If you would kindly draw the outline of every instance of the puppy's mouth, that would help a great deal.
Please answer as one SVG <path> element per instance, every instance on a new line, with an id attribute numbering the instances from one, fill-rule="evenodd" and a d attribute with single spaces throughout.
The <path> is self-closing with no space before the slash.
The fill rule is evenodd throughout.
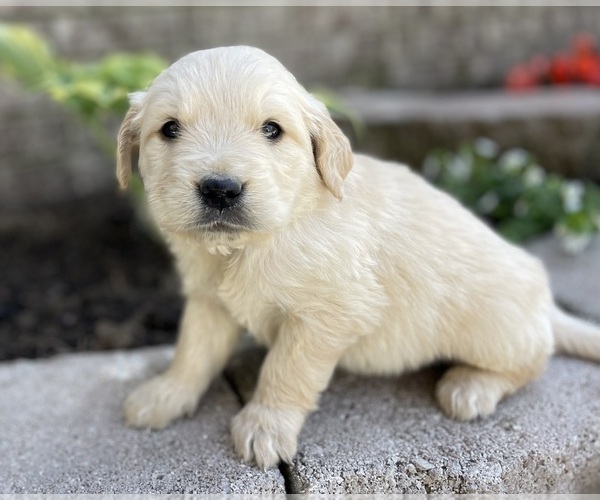
<path id="1" fill-rule="evenodd" d="M 216 233 L 238 233 L 247 230 L 247 228 L 242 226 L 237 225 L 226 222 L 213 222 L 206 224 L 201 224 L 201 229 L 207 232 Z"/>
<path id="2" fill-rule="evenodd" d="M 253 227 L 248 218 L 242 211 L 229 208 L 223 209 L 209 209 L 205 211 L 200 220 L 198 225 L 201 230 L 210 233 L 225 233 L 232 234 L 252 230 Z"/>

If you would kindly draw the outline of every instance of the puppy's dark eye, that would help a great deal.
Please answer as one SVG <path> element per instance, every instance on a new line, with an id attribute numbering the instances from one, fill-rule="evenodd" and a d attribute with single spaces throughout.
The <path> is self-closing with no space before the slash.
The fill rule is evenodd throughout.
<path id="1" fill-rule="evenodd" d="M 270 140 L 275 140 L 281 135 L 282 131 L 281 127 L 276 123 L 271 121 L 267 122 L 262 126 L 261 131 L 266 138 Z"/>
<path id="2" fill-rule="evenodd" d="M 161 131 L 162 134 L 165 138 L 174 139 L 178 137 L 180 130 L 180 125 L 176 120 L 172 120 L 167 122 L 162 126 Z"/>

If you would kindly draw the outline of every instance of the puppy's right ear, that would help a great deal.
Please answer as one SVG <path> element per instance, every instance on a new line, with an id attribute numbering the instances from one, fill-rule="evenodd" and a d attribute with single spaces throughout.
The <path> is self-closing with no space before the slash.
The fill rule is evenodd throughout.
<path id="1" fill-rule="evenodd" d="M 132 170 L 132 158 L 135 151 L 139 149 L 140 142 L 141 116 L 141 105 L 146 92 L 137 92 L 129 95 L 130 107 L 123 121 L 118 135 L 117 152 L 117 178 L 122 189 L 127 188 Z"/>

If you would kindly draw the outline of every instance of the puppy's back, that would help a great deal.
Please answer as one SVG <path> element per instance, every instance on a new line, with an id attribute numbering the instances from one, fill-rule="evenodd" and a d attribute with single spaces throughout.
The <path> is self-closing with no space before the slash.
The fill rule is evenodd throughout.
<path id="1" fill-rule="evenodd" d="M 363 371 L 376 372 L 401 371 L 439 359 L 461 359 L 477 357 L 490 369 L 494 369 L 496 361 L 506 370 L 506 360 L 512 358 L 517 365 L 525 359 L 546 356 L 552 349 L 552 338 L 548 316 L 552 301 L 546 274 L 540 262 L 519 248 L 505 241 L 454 199 L 432 186 L 405 166 L 376 160 L 362 155 L 356 155 L 354 168 L 345 183 L 349 205 L 356 205 L 370 219 L 372 248 L 376 255 L 378 278 L 385 288 L 389 303 L 378 332 L 379 340 L 367 340 L 355 349 L 355 354 L 362 349 L 374 349 L 373 360 L 378 359 L 370 368 L 358 358 L 349 364 L 365 364 Z M 394 352 L 403 359 L 392 359 Z"/>

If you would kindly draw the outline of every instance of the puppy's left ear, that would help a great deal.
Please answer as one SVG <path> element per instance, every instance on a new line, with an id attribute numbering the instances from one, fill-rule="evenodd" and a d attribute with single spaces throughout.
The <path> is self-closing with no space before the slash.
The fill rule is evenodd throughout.
<path id="1" fill-rule="evenodd" d="M 121 125 L 118 136 L 117 151 L 117 178 L 122 189 L 127 188 L 132 169 L 132 159 L 135 151 L 139 149 L 140 139 L 141 118 L 140 113 L 141 106 L 145 93 L 143 92 L 139 92 L 129 95 L 130 107 Z"/>
<path id="2" fill-rule="evenodd" d="M 334 197 L 341 201 L 343 197 L 343 182 L 353 165 L 353 155 L 349 141 L 331 117 L 325 105 L 311 96 L 310 101 L 310 120 L 309 128 L 316 167 L 322 180 Z"/>

